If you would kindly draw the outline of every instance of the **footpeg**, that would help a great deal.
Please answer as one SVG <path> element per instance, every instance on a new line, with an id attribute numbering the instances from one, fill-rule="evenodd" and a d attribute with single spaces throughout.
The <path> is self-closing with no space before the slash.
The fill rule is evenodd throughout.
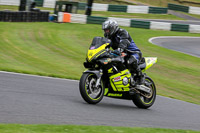
<path id="1" fill-rule="evenodd" d="M 134 87 L 136 83 L 133 78 L 132 76 L 130 79 L 130 83 L 132 87 L 133 86 Z"/>

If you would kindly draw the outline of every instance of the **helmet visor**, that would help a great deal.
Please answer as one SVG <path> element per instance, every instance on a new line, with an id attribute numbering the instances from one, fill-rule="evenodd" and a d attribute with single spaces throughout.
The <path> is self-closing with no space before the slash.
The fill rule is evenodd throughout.
<path id="1" fill-rule="evenodd" d="M 107 34 L 111 33 L 110 32 L 110 30 L 108 29 L 104 29 L 104 33 Z"/>

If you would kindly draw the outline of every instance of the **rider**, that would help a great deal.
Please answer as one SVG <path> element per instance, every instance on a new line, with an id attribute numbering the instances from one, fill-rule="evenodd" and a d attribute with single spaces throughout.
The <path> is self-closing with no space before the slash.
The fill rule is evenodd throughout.
<path id="1" fill-rule="evenodd" d="M 109 39 L 111 40 L 111 47 L 112 47 L 114 51 L 113 52 L 118 55 L 126 49 L 133 51 L 137 51 L 139 53 L 132 53 L 126 61 L 126 65 L 130 71 L 133 77 L 133 73 L 137 72 L 136 73 L 139 78 L 139 82 L 138 83 L 139 85 L 144 83 L 144 76 L 138 66 L 139 61 L 141 57 L 139 56 L 142 55 L 142 54 L 139 48 L 138 48 L 129 34 L 126 30 L 120 28 L 115 20 L 106 20 L 102 25 L 102 30 L 104 30 L 104 36 Z"/>

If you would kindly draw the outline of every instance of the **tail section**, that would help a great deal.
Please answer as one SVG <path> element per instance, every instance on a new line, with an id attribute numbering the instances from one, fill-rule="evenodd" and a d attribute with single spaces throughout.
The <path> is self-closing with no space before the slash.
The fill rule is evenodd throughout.
<path id="1" fill-rule="evenodd" d="M 148 69 L 154 64 L 157 62 L 157 57 L 144 57 L 145 59 L 146 66 L 144 70 L 144 71 Z"/>

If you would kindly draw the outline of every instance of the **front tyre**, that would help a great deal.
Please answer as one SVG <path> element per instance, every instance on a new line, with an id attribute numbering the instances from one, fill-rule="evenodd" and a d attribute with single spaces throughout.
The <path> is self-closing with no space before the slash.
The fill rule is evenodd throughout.
<path id="1" fill-rule="evenodd" d="M 80 80 L 79 85 L 79 89 L 82 97 L 87 103 L 91 104 L 95 104 L 99 103 L 102 99 L 104 94 L 104 86 L 102 81 L 100 82 L 101 84 L 97 87 L 95 87 L 97 80 L 97 76 L 95 74 L 91 73 L 83 73 L 83 74 Z"/>
<path id="2" fill-rule="evenodd" d="M 145 86 L 149 87 L 151 89 L 151 93 L 149 94 L 148 94 L 144 92 L 142 92 L 135 94 L 132 100 L 137 107 L 140 108 L 146 109 L 150 107 L 154 104 L 156 97 L 156 87 L 153 81 L 150 77 L 145 77 Z"/>

